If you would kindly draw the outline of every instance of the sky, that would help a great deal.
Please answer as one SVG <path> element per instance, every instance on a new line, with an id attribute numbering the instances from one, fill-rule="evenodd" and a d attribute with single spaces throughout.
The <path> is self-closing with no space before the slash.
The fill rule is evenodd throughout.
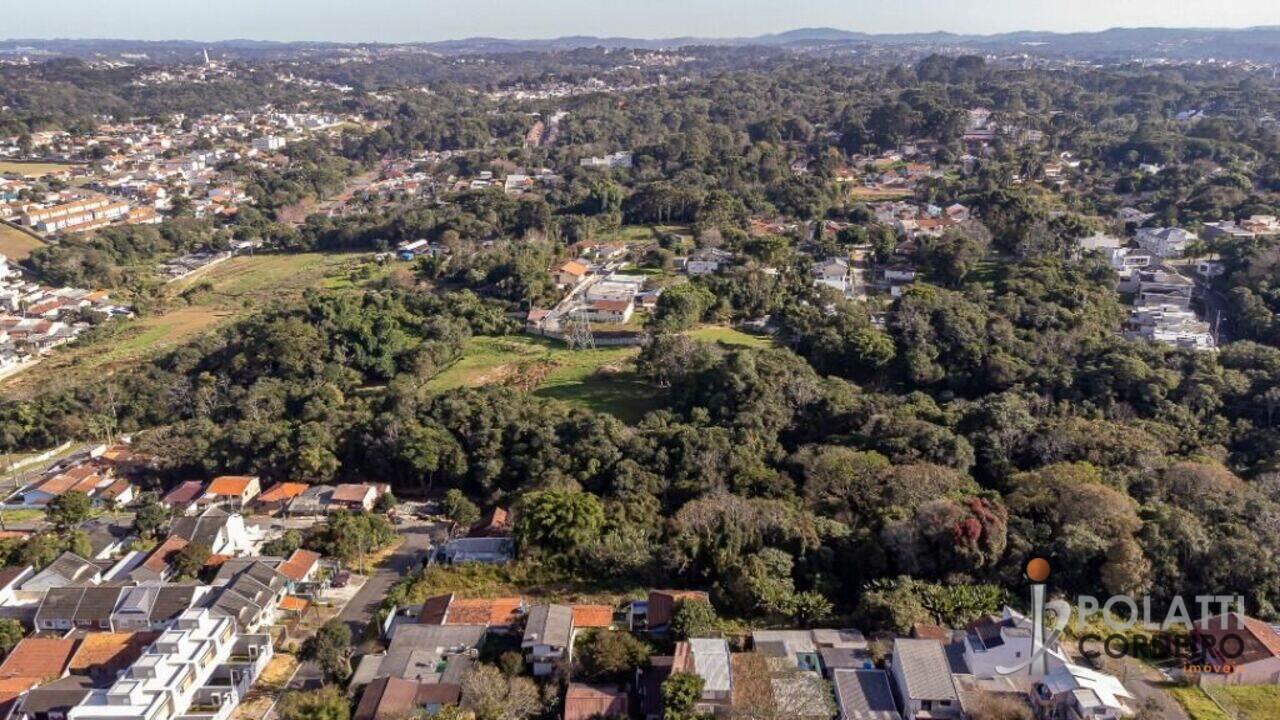
<path id="1" fill-rule="evenodd" d="M 830 27 L 876 33 L 945 31 L 982 34 L 1020 30 L 1084 31 L 1120 27 L 1238 27 L 1280 24 L 1280 6 L 1273 0 L 922 0 L 215 0 L 0 0 L 0 38 L 96 38 L 216 40 L 233 39 L 409 42 L 473 37 L 536 38 L 582 35 L 658 38 L 684 36 L 715 37 L 750 36 L 804 27 Z"/>

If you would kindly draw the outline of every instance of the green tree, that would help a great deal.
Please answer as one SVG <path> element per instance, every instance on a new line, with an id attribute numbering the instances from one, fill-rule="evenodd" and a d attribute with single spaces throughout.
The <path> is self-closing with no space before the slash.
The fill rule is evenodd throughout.
<path id="1" fill-rule="evenodd" d="M 132 528 L 137 535 L 146 539 L 157 539 L 167 530 L 170 520 L 170 514 L 168 508 L 160 502 L 156 494 L 148 492 L 142 494 L 135 512 Z"/>
<path id="2" fill-rule="evenodd" d="M 88 496 L 81 492 L 73 490 L 62 494 L 48 503 L 47 510 L 47 518 L 59 532 L 65 533 L 79 526 L 90 517 L 92 505 Z"/>
<path id="3" fill-rule="evenodd" d="M 339 618 L 333 618 L 327 622 L 312 636 L 303 643 L 301 649 L 301 657 L 305 660 L 314 662 L 321 667 L 328 682 L 341 682 L 350 676 L 351 670 L 350 662 L 352 635 L 350 627 Z"/>
<path id="4" fill-rule="evenodd" d="M 680 640 L 684 640 L 693 637 L 704 637 L 711 636 L 717 633 L 719 628 L 719 618 L 713 606 L 708 601 L 698 598 L 686 598 L 676 602 L 669 628 L 673 637 Z"/>
<path id="5" fill-rule="evenodd" d="M 0 652 L 7 654 L 25 635 L 25 629 L 19 621 L 9 618 L 4 618 L 0 620 Z"/>
<path id="6" fill-rule="evenodd" d="M 289 691 L 281 697 L 277 710 L 282 720 L 350 720 L 350 709 L 347 699 L 336 686 L 328 686 L 320 689 L 308 691 Z"/>
<path id="7" fill-rule="evenodd" d="M 480 517 L 480 511 L 476 504 L 469 500 L 462 491 L 455 488 L 447 491 L 442 499 L 442 508 L 446 516 L 457 526 L 463 528 L 469 527 L 477 522 Z"/>
<path id="8" fill-rule="evenodd" d="M 514 533 L 519 546 L 524 550 L 536 548 L 554 554 L 566 554 L 584 546 L 596 537 L 604 523 L 603 507 L 598 497 L 588 492 L 561 490 L 534 491 L 523 497 L 518 506 Z"/>
<path id="9" fill-rule="evenodd" d="M 647 644 L 630 633 L 601 630 L 585 636 L 577 643 L 576 652 L 585 674 L 592 680 L 602 682 L 626 682 L 633 677 L 636 669 L 645 665 L 648 661 L 651 651 Z"/>
<path id="10" fill-rule="evenodd" d="M 504 675 L 501 670 L 491 665 L 481 664 L 474 667 L 464 675 L 461 682 L 462 706 L 475 714 L 476 720 L 525 720 L 543 711 L 543 705 L 536 684 L 527 677 Z"/>
<path id="11" fill-rule="evenodd" d="M 193 579 L 198 578 L 201 571 L 212 554 L 211 548 L 207 544 L 197 543 L 192 543 L 185 546 L 174 555 L 173 564 L 177 577 L 183 579 Z"/>
<path id="12" fill-rule="evenodd" d="M 662 684 L 661 690 L 665 720 L 692 720 L 697 717 L 694 708 L 701 698 L 705 683 L 702 677 L 694 673 L 682 672 L 672 673 Z"/>

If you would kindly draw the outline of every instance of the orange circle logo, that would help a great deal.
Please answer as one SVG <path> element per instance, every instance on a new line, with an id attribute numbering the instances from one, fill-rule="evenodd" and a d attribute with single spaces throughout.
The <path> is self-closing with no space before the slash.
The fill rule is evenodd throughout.
<path id="1" fill-rule="evenodd" d="M 1032 559 L 1027 563 L 1025 573 L 1032 582 L 1041 583 L 1046 581 L 1050 573 L 1050 566 L 1048 561 L 1043 558 L 1037 557 Z"/>

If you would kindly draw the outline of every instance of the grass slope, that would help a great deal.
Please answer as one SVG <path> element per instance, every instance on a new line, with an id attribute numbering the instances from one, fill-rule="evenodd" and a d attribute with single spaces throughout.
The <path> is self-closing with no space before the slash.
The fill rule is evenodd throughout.
<path id="1" fill-rule="evenodd" d="M 44 243 L 27 233 L 6 223 L 0 223 L 0 253 L 13 261 L 25 260 L 35 249 L 42 247 Z"/>
<path id="2" fill-rule="evenodd" d="M 504 385 L 613 415 L 626 422 L 634 422 L 659 404 L 657 393 L 638 378 L 631 364 L 638 352 L 638 348 L 607 348 L 579 351 L 571 350 L 562 344 L 542 338 L 523 336 L 477 337 L 469 340 L 463 356 L 449 368 L 428 383 L 428 389 L 439 391 L 460 387 L 476 387 L 494 384 Z"/>
<path id="3" fill-rule="evenodd" d="M 77 383 L 88 377 L 110 372 L 176 347 L 225 322 L 243 315 L 274 300 L 300 294 L 305 289 L 333 282 L 346 282 L 349 272 L 364 262 L 366 254 L 308 254 L 243 256 L 231 259 L 189 278 L 174 282 L 171 288 L 173 295 L 206 282 L 211 287 L 192 296 L 189 305 L 175 299 L 173 308 L 159 314 L 121 322 L 102 328 L 95 335 L 57 350 L 37 365 L 0 383 L 0 398 L 20 398 L 38 392 Z"/>

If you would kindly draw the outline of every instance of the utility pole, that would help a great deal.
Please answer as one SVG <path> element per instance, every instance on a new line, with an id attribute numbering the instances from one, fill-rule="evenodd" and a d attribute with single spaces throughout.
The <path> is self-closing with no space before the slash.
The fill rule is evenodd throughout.
<path id="1" fill-rule="evenodd" d="M 581 305 L 569 311 L 569 326 L 566 341 L 571 349 L 595 349 L 594 339 L 590 325 L 587 318 L 585 306 Z"/>

